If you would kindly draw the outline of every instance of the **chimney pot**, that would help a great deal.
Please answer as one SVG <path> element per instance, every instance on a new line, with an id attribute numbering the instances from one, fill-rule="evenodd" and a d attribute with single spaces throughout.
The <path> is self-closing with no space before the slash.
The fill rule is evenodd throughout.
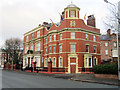
<path id="1" fill-rule="evenodd" d="M 87 24 L 87 25 L 91 26 L 96 27 L 96 24 L 94 15 L 90 15 L 89 17 L 88 15 Z"/>

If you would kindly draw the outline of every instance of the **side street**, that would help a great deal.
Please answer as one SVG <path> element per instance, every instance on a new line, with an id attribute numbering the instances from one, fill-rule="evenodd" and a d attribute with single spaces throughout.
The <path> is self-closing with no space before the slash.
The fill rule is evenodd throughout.
<path id="1" fill-rule="evenodd" d="M 24 25 L 27 30 L 19 30 L 23 28 L 21 23 L 21 27 L 17 27 L 16 32 L 23 33 L 22 36 L 13 35 L 9 36 L 12 38 L 5 38 L 4 42 L 0 48 L 0 68 L 2 79 L 2 88 L 118 88 L 120 85 L 120 2 L 116 1 L 116 4 L 112 3 L 108 0 L 98 1 L 105 7 L 99 7 L 105 8 L 108 4 L 110 8 L 110 14 L 105 14 L 104 10 L 102 11 L 97 10 L 96 14 L 85 13 L 84 19 L 80 17 L 87 6 L 81 7 L 85 2 L 78 1 L 78 6 L 72 1 L 64 7 L 61 4 L 62 12 L 57 6 L 56 8 L 62 13 L 59 13 L 60 19 L 57 23 L 53 21 L 54 19 L 49 18 L 51 22 L 47 21 L 44 17 L 38 15 L 42 22 L 44 18 L 44 22 L 40 23 L 40 19 L 38 25 L 34 28 L 29 25 Z M 109 21 L 103 19 L 98 16 L 101 15 L 104 13 L 109 19 L 110 17 Z M 42 13 L 43 9 L 41 11 L 41 8 L 35 4 L 35 8 L 40 10 L 40 15 L 45 15 L 45 13 Z M 50 15 L 54 15 L 53 12 L 48 13 L 51 7 L 50 5 L 49 9 L 45 10 L 49 17 Z M 104 22 L 104 25 L 102 24 L 97 25 L 100 21 Z M 27 12 L 25 18 L 29 18 Z M 39 17 L 32 17 L 33 20 Z M 86 8 L 90 11 L 90 7 Z M 30 30 L 27 29 L 28 26 L 30 27 Z M 54 16 L 55 19 L 59 16 Z M 101 4 L 96 2 L 99 6 Z M 92 13 L 95 13 L 93 9 Z M 37 0 L 35 3 L 40 1 Z M 23 4 L 24 8 L 26 5 Z M 55 0 L 50 0 L 55 2 Z M 13 0 L 9 2 L 14 2 Z M 18 9 L 17 7 L 13 9 Z M 81 10 L 83 7 L 83 11 Z M 25 10 L 23 14 L 26 12 Z M 29 22 L 29 24 L 31 23 L 33 22 Z M 32 24 L 36 25 L 36 23 Z M 22 1 L 19 2 L 23 3 Z M 99 27 L 102 26 L 102 28 Z M 89 2 L 90 3 L 93 1 Z M 10 25 L 13 26 L 15 25 Z M 104 27 L 105 24 L 105 29 Z"/>

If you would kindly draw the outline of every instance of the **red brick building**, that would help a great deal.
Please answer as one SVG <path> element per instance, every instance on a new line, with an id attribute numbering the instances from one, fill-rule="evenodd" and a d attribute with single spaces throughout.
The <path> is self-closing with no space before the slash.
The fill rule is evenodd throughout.
<path id="1" fill-rule="evenodd" d="M 24 34 L 24 40 L 23 59 L 23 68 L 30 67 L 34 67 L 32 66 L 39 67 L 43 67 L 43 71 L 48 70 L 49 62 L 52 62 L 52 72 L 58 71 L 62 71 L 66 73 L 80 73 L 86 71 L 86 72 L 90 71 L 93 66 L 101 63 L 100 46 L 100 30 L 95 27 L 95 19 L 93 15 L 89 16 L 87 22 L 88 25 L 87 26 L 81 18 L 80 20 L 80 14 L 79 16 L 80 8 L 73 4 L 71 4 L 67 6 L 62 13 L 61 17 L 61 21 L 59 25 L 58 25 L 54 23 L 50 24 L 45 22 L 34 29 Z M 36 64 L 34 63 L 35 61 L 36 63 Z"/>
<path id="2" fill-rule="evenodd" d="M 118 58 L 117 53 L 117 37 L 115 33 L 112 33 L 111 35 L 111 30 L 109 29 L 108 28 L 107 32 L 108 33 L 100 36 L 101 48 L 101 61 L 102 63 L 112 61 L 117 61 L 117 56 Z M 120 40 L 119 41 L 120 43 Z M 120 52 L 120 49 L 119 50 Z M 120 53 L 119 54 L 120 56 Z"/>

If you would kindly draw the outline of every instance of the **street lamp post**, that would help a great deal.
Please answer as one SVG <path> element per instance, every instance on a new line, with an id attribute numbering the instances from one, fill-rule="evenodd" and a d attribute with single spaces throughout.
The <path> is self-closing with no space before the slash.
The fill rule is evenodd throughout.
<path id="1" fill-rule="evenodd" d="M 117 16 L 117 12 L 116 7 L 113 3 L 108 2 L 110 1 L 104 0 L 104 2 L 111 4 L 113 7 L 114 5 L 115 11 L 115 18 L 116 30 L 117 42 L 117 52 L 118 56 L 117 54 L 118 58 L 117 57 L 118 61 L 118 80 L 120 80 L 119 73 L 119 47 L 118 34 L 118 23 L 117 18 L 118 20 Z"/>

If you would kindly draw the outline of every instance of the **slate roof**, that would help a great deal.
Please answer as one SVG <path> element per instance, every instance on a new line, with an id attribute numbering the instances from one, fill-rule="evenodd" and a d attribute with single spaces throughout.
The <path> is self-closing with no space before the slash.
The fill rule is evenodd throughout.
<path id="1" fill-rule="evenodd" d="M 100 40 L 111 40 L 110 36 L 106 34 L 105 35 L 101 35 L 100 38 Z"/>

